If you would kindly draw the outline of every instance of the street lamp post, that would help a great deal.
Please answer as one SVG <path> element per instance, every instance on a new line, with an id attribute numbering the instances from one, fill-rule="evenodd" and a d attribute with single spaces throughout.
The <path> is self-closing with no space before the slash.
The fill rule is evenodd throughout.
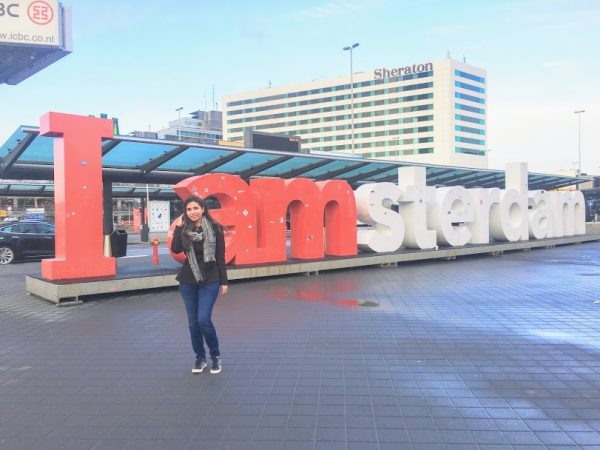
<path id="1" fill-rule="evenodd" d="M 181 112 L 183 108 L 184 107 L 178 107 L 180 108 L 176 108 L 176 110 L 178 113 L 178 122 L 177 131 L 178 141 L 182 140 L 181 139 L 181 125 L 180 121 L 181 117 Z"/>
<path id="2" fill-rule="evenodd" d="M 577 176 L 581 176 L 581 114 L 586 112 L 584 111 L 586 110 L 579 110 L 573 112 L 578 115 L 578 163 Z"/>
<path id="3" fill-rule="evenodd" d="M 347 46 L 342 49 L 345 51 L 350 51 L 350 64 L 351 86 L 351 141 L 352 139 L 351 147 L 353 156 L 355 152 L 354 139 L 354 105 L 353 82 L 353 49 L 359 46 L 359 43 L 355 43 L 351 46 Z"/>

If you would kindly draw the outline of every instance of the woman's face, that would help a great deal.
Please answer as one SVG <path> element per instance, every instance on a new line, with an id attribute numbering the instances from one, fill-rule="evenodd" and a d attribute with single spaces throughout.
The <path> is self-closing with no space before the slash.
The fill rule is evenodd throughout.
<path id="1" fill-rule="evenodd" d="M 197 202 L 193 201 L 189 203 L 188 203 L 186 207 L 186 213 L 189 219 L 193 222 L 197 222 L 202 219 L 203 215 L 203 209 Z"/>

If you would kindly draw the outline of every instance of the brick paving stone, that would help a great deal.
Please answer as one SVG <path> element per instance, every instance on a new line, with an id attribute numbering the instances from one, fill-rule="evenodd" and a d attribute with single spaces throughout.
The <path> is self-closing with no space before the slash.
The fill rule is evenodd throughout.
<path id="1" fill-rule="evenodd" d="M 511 447 L 515 450 L 547 450 L 552 447 L 548 447 L 544 445 L 526 445 L 516 444 Z M 555 450 L 559 450 L 557 449 L 552 449 Z"/>
<path id="2" fill-rule="evenodd" d="M 589 445 L 600 445 L 600 433 L 594 432 L 567 432 L 568 436 L 577 444 L 582 446 Z"/>
<path id="3" fill-rule="evenodd" d="M 573 445 L 575 442 L 571 439 L 567 433 L 561 432 L 536 432 L 536 435 L 541 442 L 547 445 Z"/>
<path id="4" fill-rule="evenodd" d="M 181 439 L 160 439 L 154 447 L 150 447 L 154 450 L 163 450 L 184 449 L 191 443 L 187 440 Z M 96 450 L 96 448 L 92 449 Z"/>
<path id="5" fill-rule="evenodd" d="M 313 441 L 287 441 L 283 443 L 283 450 L 310 450 L 314 448 Z M 336 448 L 335 443 L 327 442 L 325 447 L 322 448 L 332 449 L 332 450 Z M 344 442 L 344 447 L 346 445 Z"/>
<path id="6" fill-rule="evenodd" d="M 493 449 L 600 449 L 600 360 L 596 357 L 600 340 L 600 293 L 600 242 L 502 255 L 461 258 L 451 262 L 419 262 L 392 268 L 368 268 L 283 278 L 232 282 L 230 294 L 216 303 L 214 318 L 221 341 L 224 368 L 220 376 L 190 374 L 193 361 L 182 303 L 175 289 L 96 297 L 75 308 L 60 308 L 24 293 L 24 274 L 39 272 L 39 262 L 0 266 L 0 449 L 56 448 L 81 449 L 187 448 L 284 450 Z M 377 301 L 376 307 L 349 307 L 348 299 Z"/>

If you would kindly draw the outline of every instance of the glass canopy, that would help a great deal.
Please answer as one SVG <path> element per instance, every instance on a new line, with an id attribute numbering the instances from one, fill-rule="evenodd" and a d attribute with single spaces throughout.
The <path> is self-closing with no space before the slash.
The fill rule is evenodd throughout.
<path id="1" fill-rule="evenodd" d="M 397 177 L 397 168 L 409 166 L 426 167 L 427 184 L 433 186 L 504 187 L 504 171 L 465 168 L 387 160 L 372 160 L 352 155 L 345 156 L 302 153 L 200 144 L 183 141 L 172 141 L 124 136 L 115 136 L 102 142 L 104 177 L 118 183 L 172 185 L 195 174 L 212 173 L 224 173 L 237 174 L 243 177 L 280 177 L 284 178 L 303 177 L 319 180 L 331 178 L 346 180 L 355 188 L 367 182 L 394 181 Z M 38 127 L 20 126 L 0 148 L 0 179 L 49 180 L 53 178 L 53 138 L 40 136 Z M 546 174 L 529 173 L 530 188 L 550 190 L 587 181 L 586 177 L 569 177 Z M 0 186 L 0 194 L 9 196 L 8 191 L 15 193 L 20 189 L 15 183 L 3 182 Z M 141 195 L 142 188 L 113 188 L 114 194 L 129 193 Z M 23 190 L 30 192 L 35 188 L 30 184 L 24 185 Z M 53 186 L 37 188 L 42 191 L 52 191 Z M 170 194 L 162 188 L 161 194 Z"/>

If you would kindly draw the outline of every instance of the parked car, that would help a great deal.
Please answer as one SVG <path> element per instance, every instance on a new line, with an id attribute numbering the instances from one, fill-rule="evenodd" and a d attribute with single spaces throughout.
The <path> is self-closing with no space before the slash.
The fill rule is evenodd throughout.
<path id="1" fill-rule="evenodd" d="M 49 223 L 37 220 L 22 220 L 20 221 L 0 225 L 0 265 L 6 265 L 18 260 L 39 259 L 44 258 L 53 257 L 55 253 L 55 230 L 53 225 Z"/>

